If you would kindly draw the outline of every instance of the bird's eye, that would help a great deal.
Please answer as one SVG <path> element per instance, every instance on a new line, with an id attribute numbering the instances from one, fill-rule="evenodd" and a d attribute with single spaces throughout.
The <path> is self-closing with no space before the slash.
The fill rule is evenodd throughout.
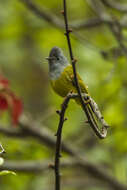
<path id="1" fill-rule="evenodd" d="M 59 57 L 56 57 L 57 60 L 59 60 Z"/>

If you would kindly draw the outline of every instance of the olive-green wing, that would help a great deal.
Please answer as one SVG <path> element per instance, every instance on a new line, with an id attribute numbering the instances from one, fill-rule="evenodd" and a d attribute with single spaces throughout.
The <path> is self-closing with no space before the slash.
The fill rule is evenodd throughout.
<path id="1" fill-rule="evenodd" d="M 66 73 L 66 77 L 69 83 L 71 82 L 75 90 L 74 91 L 76 90 L 76 87 L 74 78 L 72 66 L 71 65 L 67 67 L 65 71 Z M 88 93 L 88 88 L 85 84 L 83 80 L 81 78 L 79 74 L 77 74 L 77 76 L 79 84 L 80 87 L 82 92 L 87 93 Z"/>

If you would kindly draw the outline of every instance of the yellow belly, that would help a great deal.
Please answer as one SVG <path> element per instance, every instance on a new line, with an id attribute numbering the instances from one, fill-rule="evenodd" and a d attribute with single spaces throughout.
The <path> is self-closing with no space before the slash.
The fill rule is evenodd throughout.
<path id="1" fill-rule="evenodd" d="M 56 80 L 51 80 L 51 83 L 52 87 L 57 94 L 63 97 L 64 97 L 71 91 L 73 91 L 75 93 L 77 92 L 76 87 L 75 89 L 73 74 L 72 66 L 70 65 L 68 66 L 67 66 L 61 74 L 59 78 Z M 78 80 L 82 93 L 85 92 L 83 93 L 88 93 L 88 90 L 83 81 L 78 74 Z"/>

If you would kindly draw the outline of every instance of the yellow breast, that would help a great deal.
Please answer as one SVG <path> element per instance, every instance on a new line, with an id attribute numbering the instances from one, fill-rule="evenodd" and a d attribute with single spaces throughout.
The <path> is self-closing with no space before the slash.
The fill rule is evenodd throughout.
<path id="1" fill-rule="evenodd" d="M 64 97 L 71 91 L 75 92 L 76 93 L 77 91 L 74 84 L 73 70 L 71 65 L 67 66 L 61 74 L 59 78 L 58 76 L 58 79 L 54 80 L 51 80 L 51 83 L 52 87 L 57 94 L 63 97 Z M 78 74 L 78 79 L 80 87 L 82 92 L 88 93 L 88 90 L 83 81 Z"/>

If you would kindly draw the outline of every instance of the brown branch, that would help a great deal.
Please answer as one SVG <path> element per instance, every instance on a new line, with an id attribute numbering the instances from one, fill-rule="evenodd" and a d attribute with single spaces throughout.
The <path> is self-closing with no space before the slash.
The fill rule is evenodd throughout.
<path id="1" fill-rule="evenodd" d="M 40 142 L 41 144 L 45 144 L 46 146 L 51 148 L 51 149 L 55 148 L 55 137 L 54 139 L 53 135 L 50 130 L 46 129 L 48 128 L 44 126 L 40 126 L 40 124 L 36 122 L 29 118 L 29 119 L 24 115 L 22 115 L 21 119 L 20 117 L 19 128 L 16 129 L 11 126 L 10 128 L 8 127 L 6 127 L 0 126 L 0 134 L 2 134 L 8 136 L 10 138 L 18 138 L 22 139 L 32 137 L 36 140 Z M 62 144 L 62 150 L 68 154 L 71 155 L 73 155 L 74 151 L 72 147 L 63 143 Z"/>
<path id="2" fill-rule="evenodd" d="M 100 131 L 96 122 L 93 115 L 91 110 L 90 107 L 85 104 L 84 99 L 87 101 L 88 100 L 87 98 L 83 98 L 82 96 L 80 87 L 78 81 L 76 69 L 76 64 L 77 60 L 75 59 L 74 58 L 71 45 L 70 36 L 70 32 L 73 32 L 69 29 L 68 24 L 67 14 L 66 5 L 66 0 L 63 0 L 63 4 L 64 8 L 63 12 L 62 12 L 64 16 L 65 26 L 65 30 L 66 30 L 65 34 L 67 39 L 68 45 L 70 56 L 71 61 L 73 70 L 75 84 L 79 97 L 82 107 L 88 119 L 88 122 L 94 131 L 97 136 L 102 139 L 106 137 L 107 131 L 107 129 L 105 125 L 102 129 L 102 131 Z"/>
<path id="3" fill-rule="evenodd" d="M 6 160 L 3 165 L 0 166 L 0 171 L 5 170 L 9 170 L 17 172 L 15 173 L 19 172 L 32 173 L 37 174 L 41 174 L 48 170 L 51 170 L 53 167 L 50 160 L 49 161 L 45 160 L 33 161 L 13 161 Z M 86 174 L 86 169 L 79 164 L 77 160 L 71 159 L 67 160 L 63 160 L 61 164 L 61 168 L 64 169 L 68 169 L 72 168 L 75 169 L 80 168 L 80 170 Z M 117 186 L 116 190 L 120 189 L 118 190 L 127 190 L 127 187 L 121 184 L 121 185 L 115 181 L 111 177 L 112 183 L 114 183 L 116 187 Z M 93 184 L 93 180 L 94 180 L 94 186 L 100 186 L 100 184 L 98 180 L 96 181 L 93 178 L 92 182 Z M 77 181 L 78 182 L 80 182 L 78 178 Z M 103 186 L 105 185 L 107 184 L 103 184 Z M 93 171 L 94 170 L 90 171 L 93 172 Z M 95 178 L 98 179 L 98 177 Z M 96 172 L 95 170 L 94 172 Z M 115 190 L 115 188 L 113 189 Z M 80 178 L 81 180 L 81 177 Z"/>
<path id="4" fill-rule="evenodd" d="M 64 117 L 66 110 L 70 99 L 70 95 L 72 94 L 68 94 L 65 98 L 60 111 L 57 111 L 57 112 L 60 116 L 59 124 L 58 125 L 58 129 L 56 134 L 57 138 L 56 143 L 55 161 L 55 167 L 54 165 L 55 173 L 55 188 L 56 190 L 60 190 L 60 159 L 61 155 L 60 154 L 61 146 L 62 130 L 63 125 L 65 120 L 67 120 Z"/>
<path id="5" fill-rule="evenodd" d="M 93 168 L 93 164 L 90 163 L 89 165 L 88 160 L 85 162 L 84 163 L 84 159 L 82 160 L 80 160 L 79 165 L 91 173 L 88 174 L 92 175 L 90 174 L 94 175 L 95 178 L 97 179 L 97 178 L 103 181 L 104 177 L 106 182 L 107 181 L 108 181 L 108 185 L 111 187 L 113 188 L 111 189 L 118 190 L 127 190 L 127 186 L 123 184 L 119 183 L 121 182 L 116 181 L 116 179 L 110 175 L 106 175 L 106 170 L 96 165 L 95 164 Z M 102 172 L 100 176 L 100 171 Z M 112 184 L 112 186 L 109 185 Z"/>
<path id="6" fill-rule="evenodd" d="M 41 8 L 34 3 L 30 0 L 20 0 L 26 7 L 38 17 L 48 22 L 54 26 L 60 29 L 64 29 L 64 24 L 62 20 L 63 19 L 60 19 L 55 15 L 50 12 L 45 8 L 41 7 Z M 103 25 L 104 23 L 105 25 L 107 21 L 99 18 L 100 17 L 96 17 L 94 18 L 90 18 L 86 20 L 82 19 L 84 20 L 78 20 L 71 23 L 70 22 L 70 27 L 75 30 L 86 29 L 87 29 Z M 126 28 L 127 26 L 126 22 L 123 22 L 121 19 L 120 24 L 120 26 L 124 28 Z M 112 18 L 111 20 L 108 20 L 108 22 L 113 23 L 113 22 Z"/>
<path id="7" fill-rule="evenodd" d="M 86 20 L 87 19 L 79 20 L 75 21 L 69 24 L 72 29 L 76 30 L 87 29 L 95 27 L 100 26 L 104 24 L 102 20 L 100 18 L 96 17 L 92 18 L 90 18 Z"/>
<path id="8" fill-rule="evenodd" d="M 107 131 L 106 129 L 102 131 L 104 132 L 102 134 L 98 129 L 98 125 L 96 128 L 96 124 L 93 117 L 92 119 L 91 119 L 90 114 L 92 113 L 88 110 L 87 109 L 86 104 L 84 102 L 84 98 L 82 96 L 80 87 L 78 81 L 76 69 L 76 59 L 74 59 L 71 45 L 69 33 L 72 31 L 68 28 L 68 21 L 66 7 L 66 0 L 63 0 L 63 4 L 64 10 L 62 12 L 63 16 L 64 14 L 65 27 L 66 31 L 65 36 L 66 34 L 69 49 L 72 66 L 73 69 L 74 79 L 78 94 L 82 105 L 83 109 L 85 112 L 87 116 L 89 124 L 90 124 L 99 138 L 104 138 Z M 57 132 L 56 137 L 57 135 L 56 145 L 55 162 L 55 167 L 54 165 L 55 173 L 55 188 L 56 190 L 60 190 L 61 183 L 60 176 L 60 156 L 61 145 L 62 131 L 63 125 L 65 120 L 64 115 L 68 105 L 70 98 L 69 94 L 68 94 L 65 99 L 62 105 L 61 109 L 62 110 L 57 113 L 60 115 L 60 118 Z M 93 122 L 92 120 L 93 119 Z M 106 130 L 106 133 L 105 132 Z"/>
<path id="9" fill-rule="evenodd" d="M 43 173 L 45 171 L 49 169 L 52 169 L 54 167 L 50 160 L 49 161 L 47 160 L 31 161 L 18 161 L 14 160 L 12 161 L 6 160 L 3 165 L 0 166 L 0 171 L 5 170 L 11 170 L 17 172 L 37 173 Z M 77 161 L 73 160 L 63 160 L 63 163 L 62 161 L 61 167 L 65 169 L 68 168 L 79 167 Z"/>
<path id="10" fill-rule="evenodd" d="M 32 137 L 33 137 L 33 139 L 38 141 L 42 144 L 44 145 L 44 144 L 51 149 L 53 149 L 55 146 L 55 138 L 54 138 L 52 133 L 44 126 L 40 126 L 39 123 L 36 122 L 31 119 L 26 118 L 25 116 L 22 116 L 20 120 L 20 125 L 21 129 L 18 128 L 16 131 L 14 128 L 10 128 L 6 129 L 6 128 L 1 126 L 0 129 L 0 133 L 8 136 L 14 138 L 14 137 L 17 138 L 22 137 L 23 139 L 25 134 L 25 138 Z M 78 165 L 81 169 L 82 171 L 86 172 L 95 178 L 101 181 L 102 181 L 114 190 L 127 190 L 127 186 L 121 183 L 114 177 L 108 174 L 106 170 L 104 169 L 99 165 L 95 165 L 85 158 L 79 158 L 79 151 L 76 150 L 76 146 L 75 148 L 69 144 L 64 142 L 62 142 L 62 150 L 69 155 L 72 156 L 73 159 L 75 159 Z"/>
<path id="11" fill-rule="evenodd" d="M 38 17 L 48 22 L 59 29 L 64 29 L 64 24 L 62 20 L 63 19 L 60 19 L 55 15 L 45 8 L 41 7 L 41 8 L 34 3 L 30 0 L 20 0 L 26 7 Z M 90 18 L 86 20 L 82 19 L 82 20 L 73 21 L 70 23 L 70 27 L 75 31 L 73 33 L 76 38 L 76 39 L 80 40 L 81 36 L 79 38 L 79 34 L 77 34 L 76 30 L 79 31 L 77 30 L 87 29 L 103 25 L 108 23 L 109 24 L 113 25 L 114 23 L 114 21 L 113 20 L 108 18 L 108 20 L 100 18 L 101 17 L 97 17 L 93 18 Z M 126 28 L 127 26 L 126 20 L 122 19 L 119 22 L 119 26 L 122 28 Z M 83 42 L 82 39 L 81 42 Z"/>
<path id="12" fill-rule="evenodd" d="M 127 13 L 127 4 L 122 4 L 115 1 L 117 0 L 113 1 L 115 0 L 101 0 L 106 6 L 110 8 L 115 9 L 118 11 L 125 13 Z"/>
<path id="13" fill-rule="evenodd" d="M 10 129 L 13 127 L 11 125 L 11 128 L 2 126 L 0 126 L 0 133 L 9 137 L 14 138 L 12 137 L 19 138 L 23 138 L 28 137 L 28 135 L 24 133 L 22 129 L 18 128 L 19 129 L 12 128 L 14 129 Z"/>
<path id="14" fill-rule="evenodd" d="M 26 7 L 34 13 L 34 14 L 50 23 L 51 23 L 55 26 L 61 28 L 63 28 L 63 22 L 54 15 L 50 13 L 50 12 L 45 9 L 41 7 L 41 10 L 40 7 L 36 5 L 30 0 L 19 0 L 24 3 Z"/>
<path id="15" fill-rule="evenodd" d="M 0 144 L 1 152 L 0 150 L 0 155 L 4 154 L 5 153 L 6 153 L 2 145 L 3 144 Z"/>
<path id="16" fill-rule="evenodd" d="M 121 49 L 125 57 L 127 58 L 127 49 L 123 42 L 124 40 L 122 33 L 122 29 L 118 21 L 116 19 L 114 23 L 114 24 L 109 25 L 110 29 L 112 32 L 116 40 L 119 45 L 119 46 Z"/>
<path id="17" fill-rule="evenodd" d="M 101 20 L 104 20 L 102 21 L 106 23 L 109 28 L 116 40 L 123 53 L 126 58 L 127 58 L 127 49 L 123 42 L 124 40 L 122 33 L 122 28 L 124 24 L 124 23 L 121 22 L 123 21 L 119 21 L 116 19 L 111 15 L 107 12 L 104 6 L 103 1 L 102 2 L 97 0 L 91 0 L 87 1 L 89 2 L 91 6 L 94 10 Z"/>
<path id="18" fill-rule="evenodd" d="M 43 176 L 46 171 L 52 171 L 52 170 L 54 167 L 51 161 L 52 160 L 41 160 L 35 161 L 27 160 L 22 161 L 10 160 L 6 160 L 3 165 L 0 166 L 0 171 L 4 170 L 8 170 L 15 171 L 17 173 L 24 173 L 24 172 L 29 174 L 30 173 L 34 174 L 39 175 L 43 173 Z M 86 186 L 97 186 L 99 187 L 103 185 L 103 187 L 107 185 L 105 184 L 104 184 L 95 179 L 92 179 L 92 184 L 91 181 L 91 177 L 90 179 L 86 179 L 86 181 L 84 181 L 84 176 L 82 175 L 84 171 L 85 175 L 86 175 L 86 172 L 83 168 L 81 172 L 81 170 L 80 166 L 77 161 L 78 160 L 70 159 L 64 159 L 61 164 L 61 169 L 65 169 L 63 170 L 70 169 L 68 170 L 72 169 L 75 170 L 80 169 L 80 176 L 75 178 L 74 179 L 74 175 L 72 179 L 73 179 L 72 182 L 71 181 L 71 176 L 69 179 L 69 184 L 67 182 L 67 187 L 71 182 L 72 184 L 73 183 L 75 187 L 76 183 L 77 185 L 83 182 L 85 182 L 82 185 L 84 184 Z M 65 179 L 64 184 L 65 185 L 68 180 Z"/>
<path id="19" fill-rule="evenodd" d="M 64 122 L 65 120 L 66 122 L 66 118 L 64 118 L 65 113 L 70 99 L 73 98 L 78 97 L 78 95 L 76 94 L 69 93 L 65 98 L 63 104 L 62 102 L 61 110 L 56 112 L 59 114 L 60 118 L 58 126 L 58 129 L 56 134 L 57 138 L 56 143 L 55 161 L 54 170 L 55 168 L 55 188 L 56 190 L 60 190 L 60 183 L 61 185 L 60 180 L 61 182 L 60 173 L 60 160 L 61 154 L 60 156 L 61 146 L 62 134 L 62 130 Z"/>
<path id="20" fill-rule="evenodd" d="M 35 173 L 41 173 L 48 169 L 49 169 L 49 162 L 45 161 L 30 161 L 26 160 L 28 161 L 5 161 L 3 165 L 0 166 L 0 171 L 5 170 L 11 170 L 17 172 L 25 172 L 32 173 L 30 172 Z"/>
<path id="21" fill-rule="evenodd" d="M 41 8 L 34 3 L 30 0 L 20 0 L 27 8 L 37 16 L 40 18 L 45 20 L 53 25 L 58 28 L 63 29 L 64 29 L 64 24 L 62 19 L 60 19 L 56 16 L 50 12 L 45 8 Z M 82 29 L 95 27 L 103 24 L 101 20 L 100 19 L 96 17 L 97 18 L 91 18 L 87 20 L 83 21 L 85 20 L 79 20 L 75 21 L 70 24 L 73 29 L 78 30 Z"/>

